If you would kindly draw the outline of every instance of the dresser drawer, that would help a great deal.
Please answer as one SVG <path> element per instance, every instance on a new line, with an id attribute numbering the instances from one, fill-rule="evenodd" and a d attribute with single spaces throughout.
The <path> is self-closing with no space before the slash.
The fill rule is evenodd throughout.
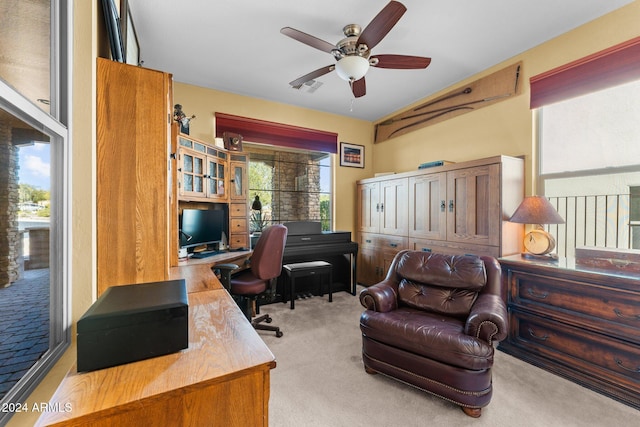
<path id="1" fill-rule="evenodd" d="M 365 248 L 369 247 L 384 250 L 400 251 L 408 248 L 408 237 L 381 234 L 367 233 L 359 233 L 359 246 Z"/>
<path id="2" fill-rule="evenodd" d="M 248 242 L 248 234 L 246 233 L 232 233 L 229 239 L 229 244 L 230 248 L 234 249 L 243 248 L 247 248 L 249 247 Z"/>
<path id="3" fill-rule="evenodd" d="M 580 282 L 516 271 L 511 271 L 508 276 L 510 291 L 510 303 L 535 311 L 549 313 L 558 312 L 557 316 L 566 317 L 569 322 L 585 323 L 588 327 L 601 332 L 623 338 L 636 343 L 640 345 L 640 293 Z"/>
<path id="4" fill-rule="evenodd" d="M 377 247 L 377 243 L 378 241 L 377 236 L 379 235 L 368 233 L 359 233 L 358 236 L 358 243 L 361 248 L 373 248 Z"/>
<path id="5" fill-rule="evenodd" d="M 552 360 L 556 363 L 562 364 L 572 371 L 579 371 L 590 378 L 605 383 L 612 383 L 629 391 L 632 395 L 640 393 L 640 346 L 620 340 L 612 339 L 606 336 L 583 329 L 560 323 L 525 312 L 511 311 L 510 315 L 511 343 L 532 353 Z"/>
<path id="6" fill-rule="evenodd" d="M 383 250 L 400 251 L 408 248 L 408 239 L 407 237 L 387 235 L 379 235 L 377 239 L 377 244 L 378 248 Z"/>
<path id="7" fill-rule="evenodd" d="M 247 213 L 247 206 L 243 203 L 231 203 L 229 209 L 229 213 L 231 217 L 246 217 Z"/>
<path id="8" fill-rule="evenodd" d="M 230 234 L 239 233 L 246 233 L 247 231 L 247 220 L 243 218 L 231 218 L 230 223 Z"/>

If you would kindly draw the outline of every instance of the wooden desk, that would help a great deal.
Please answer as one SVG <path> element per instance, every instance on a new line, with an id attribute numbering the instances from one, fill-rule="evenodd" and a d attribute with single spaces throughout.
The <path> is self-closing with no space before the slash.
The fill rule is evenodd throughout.
<path id="1" fill-rule="evenodd" d="M 221 283 L 215 276 L 211 268 L 218 264 L 231 263 L 241 266 L 245 265 L 247 260 L 251 255 L 253 251 L 234 251 L 232 252 L 227 252 L 201 259 L 191 259 L 179 261 L 178 266 L 170 267 L 169 276 L 169 280 L 184 278 L 186 282 L 188 293 L 204 291 L 205 290 L 222 289 Z"/>
<path id="2" fill-rule="evenodd" d="M 68 373 L 50 401 L 52 407 L 62 408 L 61 412 L 43 413 L 36 426 L 143 426 L 148 425 L 195 426 L 267 426 L 270 371 L 276 366 L 275 358 L 226 291 L 218 284 L 218 289 L 189 293 L 189 348 L 178 353 L 87 373 L 77 373 L 75 367 Z"/>

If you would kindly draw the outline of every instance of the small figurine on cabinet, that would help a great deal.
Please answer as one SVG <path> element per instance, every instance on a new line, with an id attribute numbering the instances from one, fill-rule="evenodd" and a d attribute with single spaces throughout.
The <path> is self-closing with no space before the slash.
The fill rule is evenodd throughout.
<path id="1" fill-rule="evenodd" d="M 180 123 L 180 132 L 184 134 L 189 135 L 189 131 L 190 121 L 197 117 L 194 115 L 188 118 L 182 110 L 182 104 L 175 104 L 173 116 L 174 120 Z"/>
<path id="2" fill-rule="evenodd" d="M 242 144 L 243 138 L 241 134 L 230 132 L 223 132 L 223 138 L 224 148 L 230 151 L 242 151 Z"/>

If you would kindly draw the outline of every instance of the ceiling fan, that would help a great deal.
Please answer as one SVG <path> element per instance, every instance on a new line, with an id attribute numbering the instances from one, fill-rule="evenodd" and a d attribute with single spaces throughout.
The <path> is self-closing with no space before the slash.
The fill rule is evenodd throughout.
<path id="1" fill-rule="evenodd" d="M 334 45 L 318 38 L 290 27 L 281 28 L 281 33 L 307 45 L 328 53 L 332 54 L 337 62 L 311 72 L 289 83 L 292 87 L 299 88 L 307 82 L 335 70 L 339 77 L 348 82 L 355 97 L 363 97 L 366 93 L 365 75 L 370 67 L 396 69 L 424 69 L 431 63 L 431 58 L 415 56 L 387 54 L 371 56 L 371 51 L 387 34 L 395 25 L 407 10 L 403 4 L 397 1 L 390 1 L 373 19 L 363 30 L 358 24 L 351 24 L 344 27 L 343 31 L 346 37 Z"/>

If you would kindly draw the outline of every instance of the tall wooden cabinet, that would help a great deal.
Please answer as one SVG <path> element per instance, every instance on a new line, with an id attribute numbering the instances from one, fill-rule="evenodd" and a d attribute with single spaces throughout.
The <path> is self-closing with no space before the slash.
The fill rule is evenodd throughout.
<path id="1" fill-rule="evenodd" d="M 503 156 L 489 158 L 358 181 L 358 229 L 360 252 L 358 279 L 362 284 L 369 285 L 379 281 L 385 276 L 393 256 L 400 250 L 408 249 L 458 254 L 472 253 L 490 255 L 496 257 L 519 252 L 523 227 L 507 221 L 524 197 L 524 164 L 523 159 Z"/>
<path id="2" fill-rule="evenodd" d="M 211 203 L 223 204 L 228 207 L 228 244 L 231 249 L 249 248 L 248 215 L 248 180 L 247 169 L 250 156 L 246 153 L 229 151 L 211 144 L 183 134 L 177 134 L 177 182 L 179 207 L 193 207 L 199 209 L 207 209 L 211 207 Z"/>
<path id="3" fill-rule="evenodd" d="M 169 260 L 170 198 L 169 157 L 171 126 L 172 78 L 170 74 L 97 58 L 97 284 L 99 296 L 108 286 L 164 280 L 168 278 Z"/>

